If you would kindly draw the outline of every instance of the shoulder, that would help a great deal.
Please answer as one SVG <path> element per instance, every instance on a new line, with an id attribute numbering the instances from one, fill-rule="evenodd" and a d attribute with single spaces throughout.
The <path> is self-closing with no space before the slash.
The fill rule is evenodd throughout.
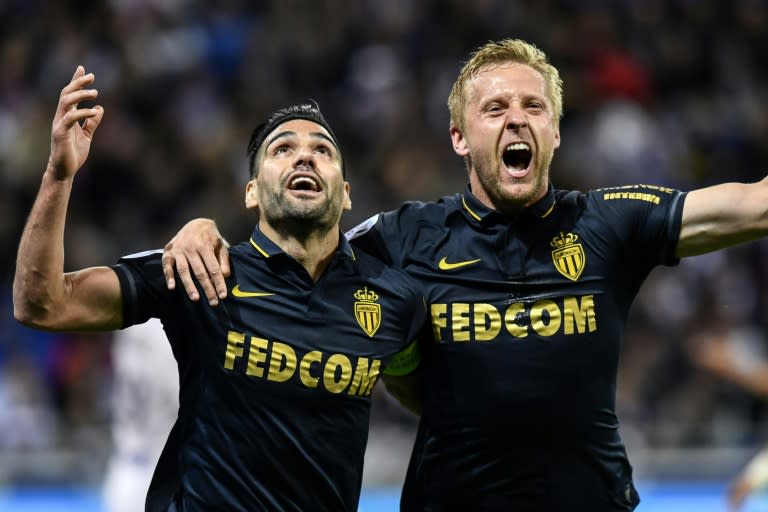
<path id="1" fill-rule="evenodd" d="M 122 256 L 115 265 L 110 266 L 117 274 L 123 285 L 124 279 L 133 279 L 133 276 L 143 275 L 148 278 L 162 273 L 162 249 L 151 250 L 134 253 Z"/>
<path id="2" fill-rule="evenodd" d="M 139 264 L 151 261 L 159 261 L 162 257 L 163 249 L 154 249 L 125 255 L 120 258 L 120 262 L 128 263 L 133 264 Z"/>
<path id="3" fill-rule="evenodd" d="M 436 201 L 425 202 L 421 201 L 407 201 L 396 209 L 386 212 L 376 214 L 346 232 L 346 237 L 350 240 L 360 237 L 374 230 L 386 233 L 393 231 L 401 231 L 415 225 L 427 223 L 433 223 L 442 224 L 448 214 L 459 209 L 461 202 L 460 193 L 450 196 L 446 196 Z"/>
<path id="4" fill-rule="evenodd" d="M 598 203 L 608 203 L 625 206 L 641 205 L 645 206 L 650 205 L 661 205 L 671 203 L 684 194 L 680 191 L 672 188 L 654 185 L 642 184 L 629 185 L 596 189 L 585 194 L 593 202 Z"/>
<path id="5" fill-rule="evenodd" d="M 360 248 L 356 247 L 354 251 L 357 265 L 360 273 L 372 281 L 376 282 L 383 288 L 387 288 L 400 294 L 409 295 L 413 294 L 421 296 L 420 287 L 418 281 L 402 270 L 382 262 L 381 259 L 371 254 Z"/>
<path id="6" fill-rule="evenodd" d="M 415 221 L 440 222 L 449 214 L 460 208 L 462 199 L 460 194 L 453 194 L 455 195 L 445 196 L 436 201 L 425 202 L 421 201 L 409 201 L 402 204 L 398 209 L 388 213 L 388 215 L 396 215 L 402 218 Z"/>
<path id="7" fill-rule="evenodd" d="M 653 185 L 641 184 L 619 186 L 602 188 L 582 192 L 577 190 L 555 190 L 556 200 L 559 207 L 568 207 L 596 212 L 627 213 L 652 210 L 659 206 L 663 210 L 680 206 L 685 194 L 677 189 Z"/>

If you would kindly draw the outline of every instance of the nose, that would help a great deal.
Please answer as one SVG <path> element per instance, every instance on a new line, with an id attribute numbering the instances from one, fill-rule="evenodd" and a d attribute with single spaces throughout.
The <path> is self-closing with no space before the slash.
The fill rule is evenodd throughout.
<path id="1" fill-rule="evenodd" d="M 314 169 L 316 164 L 314 155 L 312 151 L 308 148 L 302 148 L 297 151 L 293 166 L 295 167 L 306 166 Z"/>
<path id="2" fill-rule="evenodd" d="M 525 111 L 521 108 L 514 105 L 509 108 L 507 116 L 507 130 L 517 131 L 526 126 L 527 126 L 527 117 Z"/>

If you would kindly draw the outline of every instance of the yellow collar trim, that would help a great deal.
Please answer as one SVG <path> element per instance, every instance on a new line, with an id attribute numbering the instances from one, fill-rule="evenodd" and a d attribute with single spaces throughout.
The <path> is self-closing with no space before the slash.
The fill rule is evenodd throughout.
<path id="1" fill-rule="evenodd" d="M 465 209 L 473 218 L 479 222 L 482 220 L 480 216 L 471 209 L 467 204 L 464 197 L 462 197 L 462 204 Z"/>
<path id="2" fill-rule="evenodd" d="M 255 242 L 251 237 L 250 242 L 251 244 L 263 257 L 268 258 L 270 257 L 268 253 L 262 249 L 259 245 L 255 243 Z"/>

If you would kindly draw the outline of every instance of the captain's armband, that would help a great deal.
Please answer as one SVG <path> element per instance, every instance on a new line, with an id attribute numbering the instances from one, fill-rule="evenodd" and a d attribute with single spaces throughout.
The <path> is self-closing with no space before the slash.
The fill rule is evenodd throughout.
<path id="1" fill-rule="evenodd" d="M 383 371 L 384 375 L 399 377 L 409 374 L 416 370 L 419 366 L 421 361 L 421 354 L 418 339 L 415 339 L 404 349 L 392 357 L 386 366 Z"/>

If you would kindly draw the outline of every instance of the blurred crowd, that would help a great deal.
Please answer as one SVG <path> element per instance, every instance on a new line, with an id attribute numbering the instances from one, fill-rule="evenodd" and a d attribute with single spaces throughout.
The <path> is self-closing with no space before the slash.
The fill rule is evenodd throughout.
<path id="1" fill-rule="evenodd" d="M 583 189 L 645 182 L 687 190 L 725 181 L 757 181 L 768 173 L 768 2 L 761 0 L 395 0 L 259 1 L 128 0 L 92 1 L 0 0 L 0 244 L 0 259 L 0 482 L 98 481 L 109 446 L 110 335 L 51 335 L 23 328 L 13 320 L 10 288 L 18 239 L 47 161 L 51 121 L 60 90 L 80 63 L 94 75 L 105 115 L 86 166 L 77 177 L 67 224 L 67 269 L 111 263 L 124 254 L 162 246 L 188 218 L 213 217 L 230 242 L 248 237 L 256 220 L 242 205 L 247 174 L 245 151 L 252 127 L 272 109 L 309 97 L 319 102 L 340 141 L 346 159 L 353 206 L 343 223 L 347 227 L 411 198 L 429 200 L 464 189 L 467 171 L 450 147 L 446 101 L 451 84 L 469 52 L 488 40 L 515 36 L 535 43 L 549 54 L 565 80 L 565 114 L 561 126 L 562 142 L 550 170 L 555 187 Z M 756 242 L 726 251 L 684 261 L 677 269 L 655 271 L 635 305 L 624 344 L 617 406 L 629 452 L 671 449 L 751 449 L 768 437 L 766 399 L 715 377 L 695 365 L 696 334 L 728 329 L 733 357 L 746 366 L 765 357 L 768 310 L 768 242 Z M 410 435 L 415 421 L 377 389 L 373 427 L 388 434 L 381 439 Z"/>

